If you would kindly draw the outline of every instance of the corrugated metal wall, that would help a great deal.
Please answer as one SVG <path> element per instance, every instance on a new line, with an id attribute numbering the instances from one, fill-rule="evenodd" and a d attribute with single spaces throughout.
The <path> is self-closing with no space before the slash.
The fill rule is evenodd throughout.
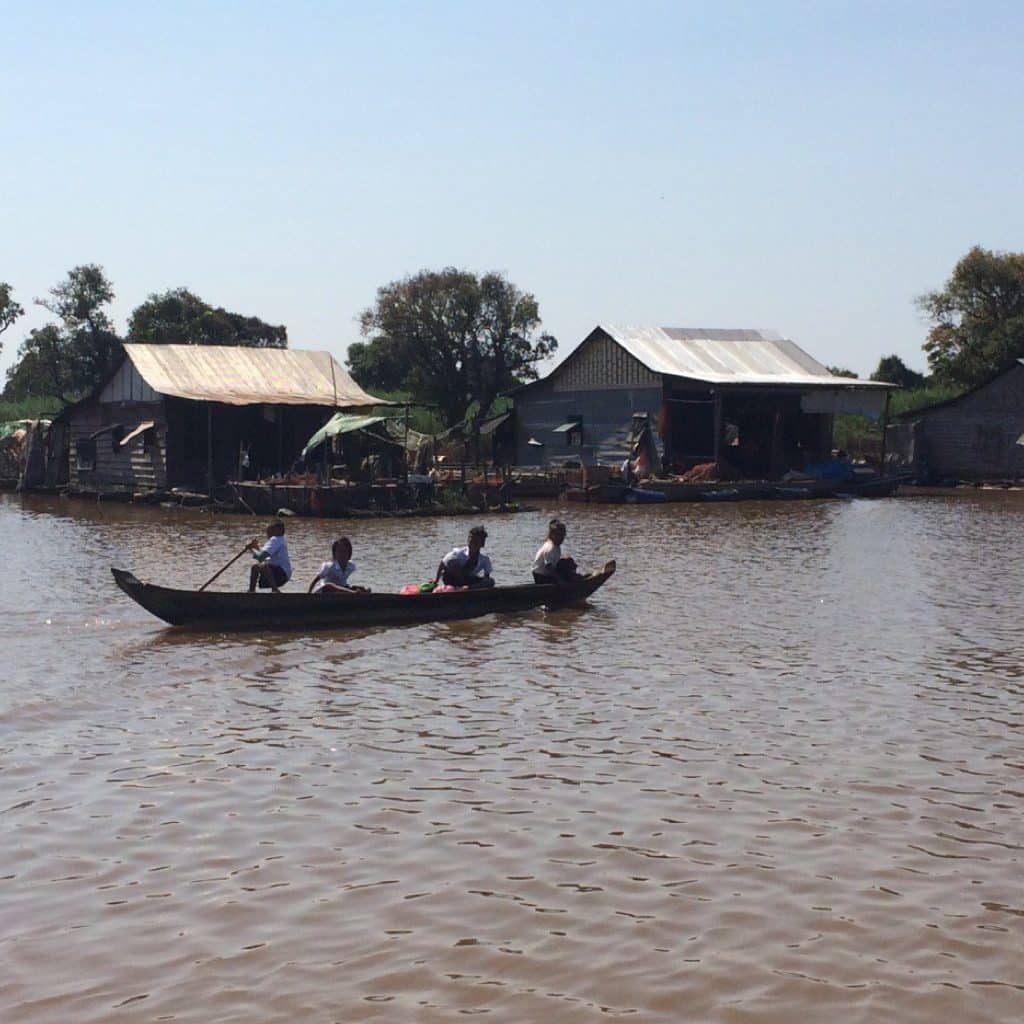
<path id="1" fill-rule="evenodd" d="M 593 391 L 575 391 L 555 390 L 549 379 L 515 395 L 516 425 L 516 464 L 521 465 L 535 465 L 581 455 L 580 447 L 567 445 L 567 434 L 555 432 L 554 428 L 566 422 L 573 416 L 582 416 L 582 447 L 591 449 L 599 462 L 616 463 L 626 457 L 632 417 L 637 412 L 648 412 L 655 423 L 661 405 L 662 393 L 660 384 L 653 388 L 622 388 Z M 543 448 L 528 443 L 531 437 L 543 443 Z"/>

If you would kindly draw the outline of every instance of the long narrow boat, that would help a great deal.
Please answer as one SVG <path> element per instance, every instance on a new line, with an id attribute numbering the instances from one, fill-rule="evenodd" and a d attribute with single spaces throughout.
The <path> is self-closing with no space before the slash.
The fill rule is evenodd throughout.
<path id="1" fill-rule="evenodd" d="M 111 568 L 115 583 L 131 598 L 155 616 L 173 625 L 217 629 L 322 629 L 415 623 L 439 620 L 468 619 L 496 612 L 519 612 L 543 606 L 553 609 L 581 603 L 595 592 L 615 572 L 616 562 L 609 561 L 602 571 L 583 576 L 577 581 L 563 585 L 529 583 L 520 585 L 460 590 L 438 594 L 401 595 L 392 593 L 349 594 L 339 593 L 260 593 L 200 591 L 173 589 L 141 582 L 129 571 Z"/>
<path id="2" fill-rule="evenodd" d="M 888 497 L 894 495 L 901 483 L 905 482 L 905 476 L 895 475 L 891 476 L 869 476 L 835 484 L 834 490 L 835 494 L 842 497 L 860 497 L 867 498 Z"/>

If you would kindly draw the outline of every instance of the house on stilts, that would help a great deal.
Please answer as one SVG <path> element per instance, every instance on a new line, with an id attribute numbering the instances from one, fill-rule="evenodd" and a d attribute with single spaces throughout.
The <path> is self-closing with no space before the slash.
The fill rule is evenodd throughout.
<path id="1" fill-rule="evenodd" d="M 771 479 L 830 457 L 834 416 L 858 412 L 876 419 L 884 415 L 892 385 L 837 376 L 791 341 L 772 331 L 693 328 L 618 327 L 598 325 L 564 361 L 544 378 L 513 390 L 516 462 L 521 465 L 555 464 L 575 459 L 584 464 L 618 464 L 629 452 L 631 442 L 645 426 L 651 429 L 663 473 L 683 473 L 700 463 L 725 463 L 745 478 Z"/>
<path id="2" fill-rule="evenodd" d="M 68 455 L 69 492 L 91 494 L 158 492 L 175 488 L 207 493 L 227 481 L 268 476 L 288 470 L 311 437 L 336 410 L 366 409 L 390 404 L 363 391 L 329 352 L 223 346 L 126 344 L 120 366 L 90 396 L 64 409 L 57 421 Z"/>

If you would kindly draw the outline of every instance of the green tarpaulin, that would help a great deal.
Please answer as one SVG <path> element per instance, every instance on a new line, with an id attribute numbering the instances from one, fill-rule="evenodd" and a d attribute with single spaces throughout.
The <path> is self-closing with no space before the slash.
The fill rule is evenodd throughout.
<path id="1" fill-rule="evenodd" d="M 337 413 L 310 438 L 302 452 L 302 458 L 307 458 L 309 453 L 330 438 L 355 431 L 362 430 L 379 423 L 385 422 L 386 417 L 378 416 L 362 416 L 343 413 Z"/>

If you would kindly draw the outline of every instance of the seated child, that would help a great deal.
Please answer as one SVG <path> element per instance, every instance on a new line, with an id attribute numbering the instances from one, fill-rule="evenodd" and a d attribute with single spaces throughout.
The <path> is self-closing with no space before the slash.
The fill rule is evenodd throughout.
<path id="1" fill-rule="evenodd" d="M 342 537 L 332 543 L 332 561 L 323 563 L 310 585 L 308 591 L 317 593 L 332 592 L 355 593 L 369 593 L 368 588 L 348 585 L 348 580 L 357 567 L 351 560 L 352 544 L 348 538 Z"/>
<path id="2" fill-rule="evenodd" d="M 486 532 L 482 526 L 475 526 L 469 532 L 466 546 L 455 548 L 446 554 L 438 566 L 435 581 L 451 587 L 494 587 L 491 560 L 482 550 L 487 538 Z"/>
<path id="3" fill-rule="evenodd" d="M 285 527 L 281 520 L 277 520 L 268 525 L 266 532 L 267 541 L 257 550 L 259 538 L 252 540 L 247 547 L 251 550 L 258 564 L 252 567 L 250 572 L 249 593 L 254 592 L 258 584 L 260 588 L 271 589 L 275 594 L 292 576 L 292 568 L 284 538 Z"/>
<path id="4" fill-rule="evenodd" d="M 562 522 L 556 518 L 551 520 L 549 524 L 548 538 L 536 554 L 532 567 L 534 582 L 540 584 L 554 584 L 571 582 L 581 578 L 573 559 L 562 556 L 561 545 L 566 535 L 566 528 Z"/>

